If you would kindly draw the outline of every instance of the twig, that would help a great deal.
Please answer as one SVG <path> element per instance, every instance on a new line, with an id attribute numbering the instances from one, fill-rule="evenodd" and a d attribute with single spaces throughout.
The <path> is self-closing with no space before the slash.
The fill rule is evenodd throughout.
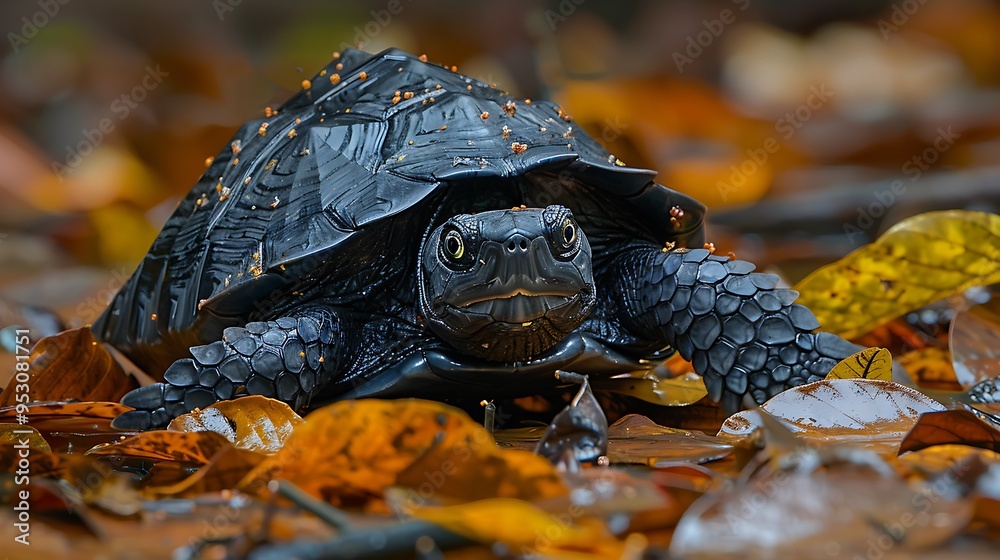
<path id="1" fill-rule="evenodd" d="M 296 542 L 288 544 L 279 544 L 260 547 L 248 555 L 249 560 L 285 560 L 292 557 L 301 560 L 341 559 L 349 560 L 353 559 L 364 560 L 378 558 L 397 557 L 401 555 L 414 553 L 418 540 L 425 537 L 433 540 L 441 550 L 474 544 L 469 539 L 435 524 L 419 520 L 413 520 L 385 528 L 359 531 L 357 530 L 328 541 Z"/>
<path id="2" fill-rule="evenodd" d="M 287 480 L 276 480 L 269 483 L 269 487 L 274 493 L 286 498 L 305 510 L 315 515 L 328 524 L 343 533 L 352 531 L 354 526 L 346 514 L 340 510 L 310 495 Z"/>

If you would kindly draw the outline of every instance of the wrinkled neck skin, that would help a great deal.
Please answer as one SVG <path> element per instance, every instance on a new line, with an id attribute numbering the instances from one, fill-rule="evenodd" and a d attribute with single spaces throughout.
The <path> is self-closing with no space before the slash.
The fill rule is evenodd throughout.
<path id="1" fill-rule="evenodd" d="M 590 245 L 569 209 L 561 206 L 550 206 L 544 209 L 530 208 L 492 211 L 454 216 L 431 232 L 422 242 L 419 266 L 419 307 L 425 322 L 433 333 L 461 352 L 487 360 L 501 362 L 525 361 L 557 344 L 584 321 L 596 302 Z"/>

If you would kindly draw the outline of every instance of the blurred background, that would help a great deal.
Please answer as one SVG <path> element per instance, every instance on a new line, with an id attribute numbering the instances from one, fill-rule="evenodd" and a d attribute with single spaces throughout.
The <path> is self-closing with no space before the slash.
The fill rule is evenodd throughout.
<path id="1" fill-rule="evenodd" d="M 593 136 L 627 164 L 658 170 L 660 182 L 699 198 L 710 206 L 709 240 L 794 282 L 810 271 L 857 248 L 903 218 L 924 211 L 952 208 L 998 211 L 1000 191 L 1000 3 L 983 0 L 677 0 L 333 1 L 175 0 L 171 2 L 18 0 L 0 4 L 6 43 L 0 54 L 0 325 L 31 324 L 36 338 L 62 325 L 35 305 L 53 309 L 66 327 L 91 323 L 136 266 L 167 216 L 240 124 L 278 105 L 341 49 L 358 46 L 373 53 L 395 45 L 525 97 L 555 99 Z"/>

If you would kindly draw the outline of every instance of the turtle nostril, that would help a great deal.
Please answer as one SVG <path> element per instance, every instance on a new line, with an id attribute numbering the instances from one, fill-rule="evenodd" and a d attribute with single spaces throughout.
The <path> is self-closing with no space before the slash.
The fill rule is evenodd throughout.
<path id="1" fill-rule="evenodd" d="M 520 248 L 522 251 L 526 251 L 528 247 L 527 241 L 525 239 L 521 239 L 519 244 Z"/>
<path id="2" fill-rule="evenodd" d="M 515 242 L 512 240 L 507 244 L 507 248 L 509 252 L 514 252 L 516 246 Z"/>

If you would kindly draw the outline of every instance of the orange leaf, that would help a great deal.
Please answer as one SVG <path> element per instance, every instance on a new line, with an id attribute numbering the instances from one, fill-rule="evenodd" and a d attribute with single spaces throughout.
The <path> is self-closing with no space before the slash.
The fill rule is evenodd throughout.
<path id="1" fill-rule="evenodd" d="M 30 378 L 26 384 L 31 400 L 46 401 L 76 399 L 83 401 L 119 401 L 124 394 L 138 386 L 134 379 L 126 375 L 107 350 L 96 341 L 88 328 L 82 327 L 65 331 L 57 335 L 39 340 L 32 351 L 28 362 Z M 15 386 L 19 383 L 15 375 L 0 396 L 0 406 L 15 405 Z"/>
<path id="2" fill-rule="evenodd" d="M 211 431 L 223 436 L 239 448 L 270 453 L 280 449 L 293 431 L 294 427 L 304 422 L 286 403 L 268 398 L 255 395 L 232 400 L 219 402 L 199 411 L 188 413 L 174 419 L 169 425 L 168 430 L 185 432 Z"/>
<path id="3" fill-rule="evenodd" d="M 363 506 L 384 510 L 383 491 L 390 486 L 404 486 L 412 489 L 411 499 L 419 504 L 431 497 L 469 500 L 490 497 L 519 497 L 542 498 L 565 494 L 566 490 L 554 469 L 545 459 L 524 451 L 498 449 L 490 434 L 461 411 L 441 403 L 411 399 L 386 401 L 373 399 L 341 402 L 314 411 L 294 432 L 280 451 L 263 462 L 239 484 L 241 489 L 262 493 L 267 482 L 277 478 L 287 479 L 312 495 L 338 505 Z"/>

